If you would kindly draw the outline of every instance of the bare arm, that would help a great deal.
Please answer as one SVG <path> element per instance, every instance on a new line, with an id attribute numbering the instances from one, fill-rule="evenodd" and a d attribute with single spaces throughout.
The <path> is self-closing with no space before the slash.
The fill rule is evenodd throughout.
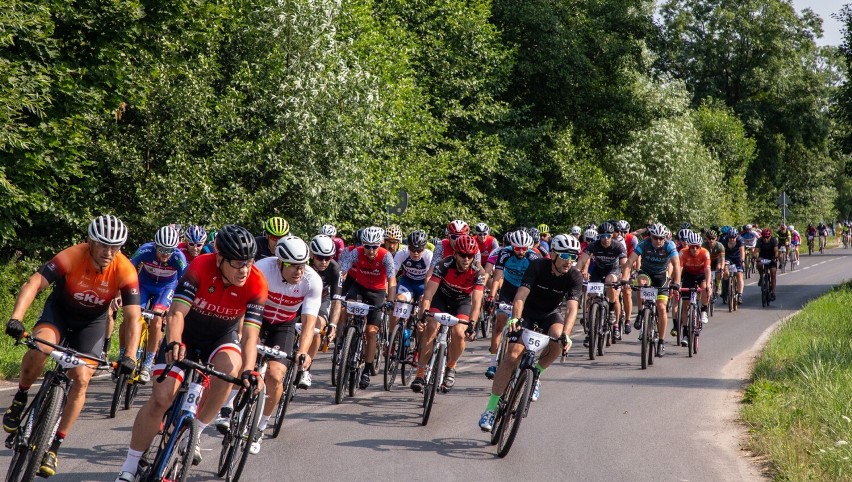
<path id="1" fill-rule="evenodd" d="M 24 316 L 38 294 L 47 288 L 49 284 L 46 278 L 39 273 L 34 273 L 23 285 L 16 299 L 11 318 L 19 320 L 23 320 Z"/>

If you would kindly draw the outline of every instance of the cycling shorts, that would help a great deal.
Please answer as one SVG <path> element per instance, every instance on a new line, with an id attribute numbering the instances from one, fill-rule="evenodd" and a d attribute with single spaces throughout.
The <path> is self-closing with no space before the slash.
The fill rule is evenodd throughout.
<path id="1" fill-rule="evenodd" d="M 412 294 L 412 300 L 416 302 L 421 298 L 425 290 L 425 280 L 412 280 L 406 276 L 402 276 L 399 281 L 397 288 L 398 292 L 406 291 Z"/>
<path id="2" fill-rule="evenodd" d="M 139 287 L 140 291 L 141 306 L 149 306 L 148 302 L 151 301 L 151 309 L 156 312 L 165 313 L 171 305 L 177 282 L 158 285 L 140 283 Z"/>
<path id="3" fill-rule="evenodd" d="M 658 288 L 658 293 L 657 300 L 665 302 L 668 301 L 669 289 L 670 280 L 666 272 L 655 274 L 648 273 L 640 270 L 637 277 L 643 275 L 649 278 L 651 282 L 649 286 Z"/>
<path id="4" fill-rule="evenodd" d="M 694 275 L 684 272 L 681 278 L 681 284 L 682 288 L 686 288 L 699 287 L 706 279 L 705 274 L 703 273 L 699 275 Z"/>
<path id="5" fill-rule="evenodd" d="M 195 343 L 184 335 L 184 342 L 186 346 L 186 358 L 194 361 L 211 363 L 215 356 L 219 353 L 227 350 L 232 351 L 241 356 L 241 348 L 237 332 L 236 330 L 230 330 L 214 340 L 198 342 Z M 167 341 L 164 337 L 156 356 L 154 369 L 152 374 L 154 378 L 158 377 L 164 370 L 166 366 L 166 359 Z M 182 381 L 184 377 L 184 373 L 182 369 L 174 365 L 166 376 Z"/>
<path id="6" fill-rule="evenodd" d="M 355 282 L 347 293 L 346 300 L 356 300 L 360 296 L 360 302 L 376 307 L 383 305 L 386 299 L 386 292 L 384 289 L 378 290 L 370 290 Z M 383 314 L 381 310 L 376 309 L 370 311 L 367 317 L 368 325 L 376 326 L 380 326 Z"/>
<path id="7" fill-rule="evenodd" d="M 562 306 L 550 312 L 543 312 L 525 307 L 522 316 L 522 327 L 526 329 L 530 329 L 549 335 L 551 326 L 558 324 L 563 326 L 564 322 Z M 508 343 L 522 343 L 521 330 L 517 330 L 508 334 Z"/>
<path id="8" fill-rule="evenodd" d="M 777 263 L 775 259 L 772 259 L 771 262 L 764 265 L 760 260 L 757 264 L 758 267 L 763 267 L 763 268 L 767 267 L 771 269 L 776 269 L 777 267 Z"/>
<path id="9" fill-rule="evenodd" d="M 612 275 L 619 279 L 620 279 L 621 275 L 621 271 L 619 265 L 614 268 L 610 269 L 604 269 L 596 268 L 589 273 L 589 281 L 592 282 L 599 283 L 604 282 L 607 276 Z"/>
<path id="10" fill-rule="evenodd" d="M 439 291 L 435 293 L 429 311 L 431 313 L 448 313 L 464 321 L 469 321 L 472 309 L 472 301 L 470 297 L 461 300 L 448 298 Z"/>
<path id="11" fill-rule="evenodd" d="M 502 302 L 503 303 L 513 304 L 514 299 L 518 288 L 513 285 L 509 283 L 504 282 L 501 286 L 498 299 L 498 303 Z"/>
<path id="12" fill-rule="evenodd" d="M 48 325 L 55 331 L 60 344 L 66 341 L 68 347 L 79 352 L 99 357 L 102 352 L 107 321 L 107 311 L 93 318 L 79 317 L 70 314 L 67 309 L 58 306 L 52 297 L 48 297 L 41 314 L 36 324 L 35 331 L 41 326 Z"/>
<path id="13" fill-rule="evenodd" d="M 328 322 L 330 314 L 331 298 L 327 299 L 324 299 L 321 303 L 317 316 L 318 319 L 323 319 L 324 323 Z"/>
<path id="14" fill-rule="evenodd" d="M 726 261 L 728 264 L 728 271 L 731 273 L 744 272 L 744 267 L 742 259 L 735 260 L 727 259 L 726 257 Z"/>
<path id="15" fill-rule="evenodd" d="M 295 352 L 295 323 L 289 323 L 269 324 L 264 321 L 261 330 L 259 340 L 263 345 L 277 349 L 289 354 Z M 291 360 L 286 360 L 285 363 L 288 367 Z"/>

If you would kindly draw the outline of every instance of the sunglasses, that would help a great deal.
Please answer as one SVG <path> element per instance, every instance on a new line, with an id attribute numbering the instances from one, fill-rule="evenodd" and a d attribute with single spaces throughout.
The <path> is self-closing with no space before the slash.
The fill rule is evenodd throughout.
<path id="1" fill-rule="evenodd" d="M 253 259 L 251 260 L 228 260 L 228 264 L 233 268 L 238 270 L 244 268 L 249 268 L 253 265 L 254 261 Z"/>
<path id="2" fill-rule="evenodd" d="M 653 236 L 652 235 L 652 239 L 658 241 L 667 239 L 665 237 Z"/>
<path id="3" fill-rule="evenodd" d="M 174 253 L 175 249 L 171 248 L 156 248 L 156 252 L 159 254 L 166 255 L 170 255 Z"/>
<path id="4" fill-rule="evenodd" d="M 475 254 L 469 254 L 459 253 L 455 253 L 459 256 L 466 259 L 473 259 L 475 256 Z"/>
<path id="5" fill-rule="evenodd" d="M 599 234 L 599 239 L 608 239 L 612 237 L 612 234 Z"/>
<path id="6" fill-rule="evenodd" d="M 462 236 L 462 234 L 452 234 L 448 237 L 452 240 L 456 240 Z"/>
<path id="7" fill-rule="evenodd" d="M 326 256 L 314 255 L 313 258 L 319 261 L 329 261 L 334 257 L 332 256 Z"/>
<path id="8" fill-rule="evenodd" d="M 560 259 L 568 261 L 568 260 L 573 261 L 577 260 L 578 259 L 578 255 L 577 254 L 565 252 L 565 253 L 554 252 L 558 257 Z"/>
<path id="9" fill-rule="evenodd" d="M 306 264 L 304 263 L 296 263 L 282 262 L 281 265 L 286 268 L 293 267 L 298 268 L 305 268 Z"/>
<path id="10" fill-rule="evenodd" d="M 267 234 L 266 238 L 273 241 L 277 241 L 276 242 L 280 239 L 281 239 L 281 236 L 275 236 Z"/>
<path id="11" fill-rule="evenodd" d="M 524 253 L 530 248 L 526 247 L 522 246 L 523 247 L 513 247 L 513 251 L 517 253 Z"/>
<path id="12" fill-rule="evenodd" d="M 363 248 L 366 250 L 376 250 L 381 246 L 377 245 L 363 245 Z"/>
<path id="13" fill-rule="evenodd" d="M 424 248 L 409 248 L 409 252 L 412 253 L 422 253 L 424 250 Z"/>
<path id="14" fill-rule="evenodd" d="M 700 249 L 700 245 L 689 245 L 688 247 L 691 249 L 696 249 L 694 250 Z"/>
<path id="15" fill-rule="evenodd" d="M 206 243 L 187 243 L 186 246 L 188 247 L 203 248 L 205 244 Z"/>

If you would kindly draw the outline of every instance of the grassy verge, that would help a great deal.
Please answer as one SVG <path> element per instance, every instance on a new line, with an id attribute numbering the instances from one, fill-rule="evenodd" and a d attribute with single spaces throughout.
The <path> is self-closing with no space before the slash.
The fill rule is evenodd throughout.
<path id="1" fill-rule="evenodd" d="M 0 264 L 0 318 L 0 359 L 0 379 L 6 379 L 15 377 L 19 374 L 20 362 L 25 350 L 22 346 L 14 347 L 14 340 L 3 333 L 5 325 L 13 310 L 16 297 L 22 285 L 41 265 L 41 261 L 17 257 Z M 38 296 L 23 321 L 27 328 L 32 328 L 42 310 L 49 291 L 48 290 Z"/>
<path id="2" fill-rule="evenodd" d="M 756 453 L 767 457 L 776 480 L 804 481 L 819 480 L 852 480 L 852 360 L 852 282 L 838 287 L 822 297 L 807 304 L 801 312 L 789 320 L 773 335 L 756 363 L 752 384 L 745 391 L 742 417 L 751 430 L 750 447 Z"/>

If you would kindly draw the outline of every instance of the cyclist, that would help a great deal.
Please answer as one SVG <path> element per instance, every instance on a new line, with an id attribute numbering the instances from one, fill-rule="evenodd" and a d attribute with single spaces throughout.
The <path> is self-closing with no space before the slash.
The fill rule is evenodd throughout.
<path id="1" fill-rule="evenodd" d="M 202 254 L 207 238 L 207 233 L 201 226 L 195 225 L 191 225 L 186 231 L 184 235 L 185 241 L 181 242 L 177 247 L 184 255 L 188 264 L 192 262 L 196 257 Z"/>
<path id="2" fill-rule="evenodd" d="M 269 257 L 274 257 L 277 241 L 281 238 L 289 234 L 290 230 L 289 223 L 284 219 L 280 217 L 271 217 L 265 222 L 263 226 L 265 233 L 264 235 L 256 237 L 255 242 L 257 246 L 257 253 L 255 256 L 255 261 Z"/>
<path id="3" fill-rule="evenodd" d="M 513 329 L 509 337 L 509 348 L 496 372 L 485 412 L 480 416 L 479 425 L 483 431 L 490 431 L 493 426 L 496 409 L 501 395 L 504 391 L 511 377 L 511 373 L 520 361 L 524 348 L 519 336 L 519 331 L 513 328 L 521 326 L 525 329 L 538 329 L 552 337 L 559 339 L 564 347 L 561 351 L 554 349 L 550 346 L 543 352 L 536 367 L 540 375 L 562 353 L 571 348 L 571 341 L 569 337 L 574 325 L 582 292 L 582 277 L 579 271 L 572 267 L 580 252 L 580 242 L 572 236 L 561 234 L 554 237 L 551 243 L 552 259 L 535 259 L 525 273 L 522 284 L 518 290 L 513 301 L 513 316 L 510 322 Z M 540 393 L 540 383 L 536 383 L 532 400 L 538 400 Z"/>
<path id="4" fill-rule="evenodd" d="M 715 292 L 717 290 L 723 276 L 727 271 L 727 267 L 726 263 L 723 263 L 725 250 L 723 244 L 717 240 L 717 232 L 711 229 L 706 232 L 705 238 L 706 238 L 702 246 L 705 249 L 709 252 L 711 261 L 711 271 L 716 273 L 715 279 L 715 283 L 711 291 Z"/>
<path id="5" fill-rule="evenodd" d="M 179 238 L 177 231 L 169 226 L 164 226 L 157 231 L 154 242 L 145 243 L 134 253 L 130 260 L 132 264 L 139 272 L 140 299 L 144 307 L 151 301 L 152 311 L 157 313 L 148 325 L 148 333 L 147 354 L 139 373 L 140 382 L 146 383 L 150 381 L 152 365 L 161 340 L 163 317 L 169 308 L 179 279 L 187 268 L 187 262 L 182 252 L 177 249 Z M 125 354 L 125 342 L 128 328 L 124 324 L 125 328 L 119 330 L 120 357 Z"/>
<path id="6" fill-rule="evenodd" d="M 531 237 L 533 241 L 532 249 L 535 253 L 541 257 L 547 257 L 547 254 L 541 249 L 540 242 L 540 231 L 536 228 L 528 228 L 527 231 Z"/>
<path id="7" fill-rule="evenodd" d="M 55 287 L 47 299 L 42 312 L 32 331 L 34 336 L 56 344 L 67 342 L 69 348 L 98 357 L 103 346 L 108 306 L 118 292 L 121 296 L 127 335 L 127 345 L 134 354 L 139 342 L 141 316 L 138 277 L 134 268 L 120 250 L 129 235 L 126 226 L 116 217 L 104 214 L 89 223 L 87 241 L 68 248 L 57 254 L 28 279 L 17 296 L 11 318 L 6 325 L 5 334 L 20 340 L 26 329 L 21 321 L 37 295 L 55 283 Z M 89 367 L 79 367 L 67 371 L 72 382 L 54 439 L 41 461 L 39 475 L 46 477 L 56 474 L 58 449 L 78 417 L 85 401 L 87 388 L 94 371 Z M 43 371 L 48 356 L 40 350 L 30 350 L 23 356 L 19 385 L 11 405 L 3 416 L 3 429 L 10 434 L 18 430 L 27 400 L 28 391 Z M 130 357 L 122 357 L 118 368 L 125 373 L 131 373 L 135 368 L 135 360 Z M 49 347 L 40 346 L 45 353 L 53 350 Z"/>
<path id="8" fill-rule="evenodd" d="M 395 256 L 399 249 L 403 237 L 403 233 L 401 229 L 398 225 L 392 223 L 385 231 L 383 247 L 393 255 Z"/>
<path id="9" fill-rule="evenodd" d="M 817 234 L 817 229 L 814 227 L 812 223 L 809 223 L 806 230 L 806 237 L 807 235 L 809 245 L 812 245 L 814 240 L 816 237 L 818 233 Z"/>
<path id="10" fill-rule="evenodd" d="M 247 388 L 254 381 L 259 391 L 264 385 L 254 370 L 257 352 L 256 348 L 268 292 L 266 279 L 254 263 L 257 247 L 255 239 L 244 227 L 226 224 L 218 233 L 216 240 L 216 254 L 202 255 L 189 267 L 180 282 L 166 320 L 167 332 L 159 351 L 153 375 L 157 376 L 164 372 L 167 364 L 189 357 L 212 363 L 217 371 L 242 378 Z M 116 482 L 130 482 L 134 480 L 140 458 L 156 436 L 165 412 L 171 404 L 183 378 L 183 370 L 173 365 L 162 383 L 153 383 L 152 395 L 138 412 L 133 426 L 128 454 Z M 199 407 L 196 422 L 200 434 L 211 423 L 228 397 L 232 385 L 213 376 L 203 404 Z M 193 460 L 194 465 L 201 462 L 200 447 L 196 445 Z"/>
<path id="11" fill-rule="evenodd" d="M 772 261 L 765 265 L 758 263 L 757 268 L 760 275 L 757 285 L 762 286 L 763 281 L 762 276 L 764 269 L 770 269 L 771 285 L 771 291 L 770 298 L 773 302 L 776 298 L 776 294 L 777 260 L 779 256 L 779 242 L 777 238 L 773 237 L 770 228 L 765 228 L 762 232 L 757 244 L 759 260 L 765 259 Z"/>
<path id="12" fill-rule="evenodd" d="M 630 232 L 630 224 L 625 220 L 619 220 L 616 225 L 617 231 L 617 236 L 613 236 L 615 240 L 620 242 L 625 245 L 627 257 L 631 255 L 638 243 L 637 236 Z M 630 284 L 626 284 L 621 287 L 621 294 L 623 307 L 625 315 L 625 319 L 629 319 L 632 309 L 633 302 L 632 297 L 632 290 Z M 624 333 L 630 334 L 632 327 L 629 322 L 624 324 L 623 329 Z"/>
<path id="13" fill-rule="evenodd" d="M 571 228 L 571 230 L 570 234 L 574 237 L 579 240 L 580 239 L 583 232 L 581 227 L 576 225 Z"/>
<path id="14" fill-rule="evenodd" d="M 215 253 L 215 243 L 214 243 L 217 232 L 216 230 L 212 230 L 207 233 L 207 242 L 202 250 L 202 254 Z"/>
<path id="15" fill-rule="evenodd" d="M 746 250 L 751 251 L 753 258 L 756 258 L 757 253 L 756 246 L 757 240 L 759 236 L 759 231 L 755 230 L 751 224 L 746 224 L 740 236 L 743 240 Z"/>
<path id="16" fill-rule="evenodd" d="M 478 319 L 484 288 L 484 269 L 473 259 L 479 251 L 476 241 L 471 236 L 463 235 L 457 238 L 454 254 L 441 260 L 435 268 L 427 286 L 420 304 L 419 313 L 421 321 L 418 325 L 418 329 L 421 333 L 416 377 L 411 384 L 412 391 L 419 394 L 425 384 L 425 369 L 431 359 L 434 342 L 440 326 L 433 317 L 423 327 L 424 312 L 437 313 L 449 313 L 464 321 L 474 322 Z M 457 363 L 465 349 L 465 339 L 472 340 L 475 326 L 459 324 L 451 328 L 451 334 L 447 352 L 447 363 L 442 386 L 449 390 L 454 386 Z"/>
<path id="17" fill-rule="evenodd" d="M 583 234 L 583 239 L 581 243 L 582 250 L 585 250 L 585 247 L 590 243 L 594 242 L 597 238 L 597 233 L 596 228 L 594 229 L 588 228 Z"/>
<path id="18" fill-rule="evenodd" d="M 490 293 L 499 293 L 497 302 L 511 304 L 522 281 L 524 273 L 532 260 L 540 258 L 532 249 L 533 239 L 527 231 L 517 230 L 509 235 L 509 245 L 500 250 L 495 266 L 493 278 L 491 282 Z M 497 312 L 490 345 L 491 361 L 486 371 L 486 377 L 492 379 L 496 371 L 498 347 L 501 341 L 503 330 L 509 314 L 502 312 Z"/>
<path id="19" fill-rule="evenodd" d="M 426 248 L 427 236 L 423 230 L 415 230 L 410 233 L 407 240 L 407 245 L 398 251 L 394 257 L 394 264 L 399 274 L 398 291 L 411 293 L 411 300 L 416 302 L 424 294 L 426 275 L 432 263 L 433 255 L 432 251 Z"/>
<path id="20" fill-rule="evenodd" d="M 691 288 L 696 287 L 702 289 L 700 318 L 702 323 L 708 323 L 708 308 L 710 296 L 707 286 L 711 276 L 711 261 L 709 251 L 702 247 L 702 238 L 700 234 L 693 232 L 686 238 L 687 247 L 680 251 L 680 260 L 682 268 L 682 288 Z M 686 316 L 689 300 L 685 297 L 681 299 L 680 320 L 682 326 L 686 321 Z M 681 346 L 688 346 L 688 341 L 685 332 L 681 341 Z M 673 331 L 672 336 L 677 336 L 677 331 Z"/>
<path id="21" fill-rule="evenodd" d="M 317 317 L 317 324 L 319 328 L 325 330 L 325 336 L 327 340 L 335 340 L 336 330 L 341 311 L 341 291 L 342 287 L 340 266 L 333 258 L 336 248 L 332 240 L 329 236 L 321 234 L 313 238 L 310 245 L 311 259 L 309 264 L 317 273 L 322 281 L 322 300 Z M 309 351 L 310 359 L 314 360 L 322 342 L 320 335 L 316 335 Z M 299 388 L 308 389 L 311 385 L 311 373 L 306 369 L 300 380 Z"/>
<path id="22" fill-rule="evenodd" d="M 384 306 L 386 301 L 392 305 L 396 295 L 396 271 L 392 254 L 380 245 L 383 240 L 384 232 L 382 228 L 374 226 L 363 230 L 361 236 L 362 246 L 356 248 L 341 262 L 341 272 L 349 273 L 343 290 L 347 300 L 353 300 L 359 297 L 366 303 L 376 307 Z M 375 368 L 372 362 L 375 358 L 377 347 L 376 339 L 382 319 L 382 311 L 377 309 L 370 312 L 367 319 L 368 323 L 366 334 L 367 341 L 365 354 L 367 362 L 359 383 L 361 389 L 367 388 L 370 383 L 370 376 Z"/>
<path id="23" fill-rule="evenodd" d="M 693 232 L 688 228 L 682 228 L 678 233 L 677 237 L 674 241 L 676 247 L 679 251 L 687 246 L 687 240 L 689 236 Z"/>
<path id="24" fill-rule="evenodd" d="M 551 239 L 549 226 L 543 223 L 538 225 L 538 230 L 540 233 L 540 248 L 542 252 L 546 254 L 550 252 L 550 243 Z"/>
<path id="25" fill-rule="evenodd" d="M 745 253 L 745 249 L 742 239 L 735 230 L 729 230 L 724 243 L 725 253 L 725 260 L 727 263 L 727 270 L 723 275 L 725 280 L 732 275 L 736 276 L 735 294 L 737 303 L 741 305 L 742 299 L 741 294 L 744 286 L 743 279 L 743 265 Z M 727 298 L 723 302 L 728 303 Z M 728 292 L 728 296 L 733 295 Z"/>
<path id="26" fill-rule="evenodd" d="M 664 356 L 665 348 L 665 338 L 667 323 L 667 305 L 669 289 L 678 290 L 680 286 L 681 274 L 680 260 L 674 243 L 666 238 L 671 234 L 667 227 L 660 223 L 656 223 L 649 226 L 648 231 L 649 237 L 640 242 L 628 259 L 621 279 L 624 283 L 628 281 L 631 268 L 641 257 L 638 274 L 650 278 L 650 286 L 660 289 L 657 298 L 658 330 L 660 338 L 658 342 L 656 356 L 660 357 Z M 638 316 L 633 326 L 638 330 L 641 326 L 641 321 Z M 672 283 L 667 275 L 668 267 L 672 266 Z"/>
<path id="27" fill-rule="evenodd" d="M 792 236 L 786 225 L 782 224 L 776 236 L 779 252 L 779 260 L 782 255 L 780 252 L 783 251 L 789 253 Z"/>
<path id="28" fill-rule="evenodd" d="M 793 224 L 788 225 L 788 229 L 791 235 L 791 264 L 798 265 L 799 261 L 800 252 L 799 247 L 801 243 L 801 237 L 799 232 L 795 228 Z"/>
<path id="29" fill-rule="evenodd" d="M 624 245 L 613 240 L 615 226 L 609 222 L 602 222 L 598 228 L 598 240 L 588 244 L 577 262 L 579 270 L 582 274 L 583 278 L 596 283 L 617 283 L 627 261 L 627 253 Z M 609 301 L 609 321 L 614 327 L 616 339 L 621 339 L 621 328 L 618 321 L 621 314 L 621 307 L 618 301 L 619 292 L 614 288 L 609 286 L 606 290 L 606 296 Z M 594 269 L 590 271 L 589 266 L 592 257 L 595 261 Z M 583 345 L 588 347 L 590 337 L 588 333 Z"/>
<path id="30" fill-rule="evenodd" d="M 276 257 L 262 259 L 256 266 L 268 282 L 268 298 L 264 308 L 261 335 L 264 345 L 289 352 L 294 348 L 296 321 L 301 320 L 302 326 L 298 350 L 295 354 L 295 359 L 306 356 L 302 368 L 307 369 L 311 364 L 310 349 L 314 340 L 314 331 L 323 297 L 323 282 L 315 270 L 307 265 L 309 258 L 309 248 L 302 239 L 290 235 L 280 238 L 276 245 Z M 250 453 L 259 453 L 262 438 L 262 433 L 276 408 L 283 391 L 282 381 L 289 366 L 278 360 L 270 360 L 264 382 L 267 392 L 263 413 L 260 419 L 256 437 L 250 446 Z M 230 417 L 230 404 L 226 404 L 217 421 L 217 428 L 227 429 L 227 421 Z M 308 377 L 306 385 L 310 385 L 309 373 L 303 370 L 301 380 L 296 384 L 304 384 L 304 378 Z M 232 397 L 236 395 L 236 391 L 232 391 Z"/>
<path id="31" fill-rule="evenodd" d="M 828 226 L 821 222 L 820 222 L 817 228 L 819 239 L 819 248 L 822 249 L 826 246 L 826 243 L 829 232 Z"/>
<path id="32" fill-rule="evenodd" d="M 342 237 L 338 236 L 337 230 L 335 226 L 331 224 L 326 224 L 321 227 L 319 234 L 327 236 L 331 238 L 334 244 L 335 248 L 334 257 L 333 256 L 334 261 L 339 262 L 341 256 L 344 252 L 346 247 L 345 243 Z"/>
<path id="33" fill-rule="evenodd" d="M 477 243 L 481 259 L 487 259 L 491 252 L 499 248 L 499 244 L 496 238 L 490 235 L 490 228 L 485 222 L 480 222 L 475 227 L 475 233 L 476 235 L 475 239 Z"/>
<path id="34" fill-rule="evenodd" d="M 470 231 L 470 227 L 465 221 L 456 219 L 450 222 L 447 227 L 447 238 L 443 239 L 440 243 L 436 244 L 433 254 L 432 265 L 429 272 L 426 277 L 427 281 L 431 275 L 431 272 L 438 263 L 445 258 L 454 255 L 456 240 L 463 235 L 468 235 Z M 478 250 L 474 259 L 477 264 L 481 264 L 481 257 Z"/>

